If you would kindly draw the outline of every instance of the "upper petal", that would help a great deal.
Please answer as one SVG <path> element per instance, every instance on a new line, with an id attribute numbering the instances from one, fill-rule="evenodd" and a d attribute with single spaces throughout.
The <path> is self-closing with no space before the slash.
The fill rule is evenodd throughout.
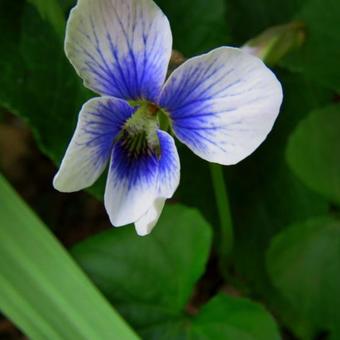
<path id="1" fill-rule="evenodd" d="M 171 53 L 172 45 L 172 37 L 169 23 L 166 17 L 155 3 L 151 0 L 78 0 L 78 4 L 71 12 L 67 26 L 65 44 L 65 52 L 78 73 L 83 79 L 86 86 L 98 93 L 117 97 L 128 100 L 132 100 L 145 98 L 151 101 L 155 101 L 164 82 Z"/>
<path id="2" fill-rule="evenodd" d="M 62 162 L 59 170 L 54 179 L 53 184 L 56 189 L 63 192 L 71 192 L 80 190 L 93 184 L 103 171 L 111 154 L 112 146 L 114 138 L 118 134 L 126 120 L 132 115 L 134 109 L 125 102 L 119 99 L 106 97 L 92 99 L 85 103 L 80 112 L 76 129 Z"/>
<path id="3" fill-rule="evenodd" d="M 173 138 L 165 132 L 159 131 L 158 134 L 160 146 L 160 155 L 150 152 L 131 158 L 119 142 L 114 146 L 105 193 L 105 207 L 110 217 L 111 223 L 115 226 L 120 226 L 135 222 L 145 231 L 146 229 L 150 230 L 157 221 L 161 210 L 158 203 L 160 198 L 164 199 L 172 196 L 178 185 L 179 179 L 179 159 Z"/>
<path id="4" fill-rule="evenodd" d="M 261 60 L 244 52 L 239 49 L 227 47 L 222 47 L 203 55 L 190 59 L 175 70 L 166 83 L 160 98 L 160 105 L 167 110 L 170 114 L 176 136 L 196 154 L 206 160 L 226 165 L 237 163 L 252 153 L 264 140 L 271 129 L 279 112 L 282 99 L 282 88 L 276 77 L 264 64 Z"/>

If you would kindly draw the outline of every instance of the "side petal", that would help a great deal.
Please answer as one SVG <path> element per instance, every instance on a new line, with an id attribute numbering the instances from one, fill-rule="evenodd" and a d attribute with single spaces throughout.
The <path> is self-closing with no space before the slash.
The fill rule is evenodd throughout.
<path id="1" fill-rule="evenodd" d="M 150 234 L 152 230 L 155 226 L 158 221 L 159 218 L 163 209 L 165 202 L 166 198 L 157 198 L 149 209 L 140 219 L 135 222 L 135 227 L 136 231 L 139 236 L 144 236 Z"/>
<path id="2" fill-rule="evenodd" d="M 282 88 L 276 77 L 264 64 L 261 60 L 244 52 L 239 49 L 227 47 L 222 47 L 203 55 L 190 59 L 175 70 L 166 83 L 160 98 L 160 105 L 168 111 L 171 117 L 176 136 L 196 154 L 206 160 L 226 165 L 235 164 L 249 155 L 263 142 L 270 131 L 277 117 L 282 101 Z"/>
<path id="3" fill-rule="evenodd" d="M 53 181 L 54 188 L 62 192 L 69 192 L 78 191 L 92 185 L 103 171 L 109 159 L 111 153 L 113 141 L 126 121 L 133 113 L 134 109 L 125 102 L 119 99 L 109 97 L 93 98 L 84 104 L 79 115 L 77 127 L 63 159 L 60 168 Z"/>
<path id="4" fill-rule="evenodd" d="M 158 97 L 165 78 L 172 48 L 172 37 L 169 23 L 166 17 L 155 3 L 151 0 L 78 0 L 78 4 L 71 12 L 66 31 L 65 50 L 68 57 L 87 87 L 98 93 L 128 100 L 147 99 L 154 102 Z"/>
<path id="5" fill-rule="evenodd" d="M 148 153 L 132 159 L 128 155 L 122 146 L 118 143 L 114 146 L 105 193 L 105 206 L 110 218 L 111 223 L 115 226 L 120 226 L 136 222 L 136 228 L 151 231 L 152 226 L 157 222 L 160 212 L 160 202 L 172 196 L 178 185 L 180 172 L 179 167 L 179 159 L 173 138 L 165 132 L 158 130 L 158 135 L 160 146 L 160 156 L 156 153 Z"/>

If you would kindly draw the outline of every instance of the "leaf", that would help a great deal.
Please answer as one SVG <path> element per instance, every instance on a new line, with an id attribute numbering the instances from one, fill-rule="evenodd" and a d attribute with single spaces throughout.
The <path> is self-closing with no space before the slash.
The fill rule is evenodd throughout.
<path id="1" fill-rule="evenodd" d="M 272 302 L 272 288 L 265 269 L 265 252 L 273 236 L 289 224 L 314 216 L 327 213 L 328 209 L 327 201 L 306 187 L 294 174 L 287 165 L 285 159 L 285 147 L 290 134 L 300 120 L 304 118 L 312 108 L 322 106 L 331 101 L 332 96 L 328 91 L 318 85 L 295 74 L 281 71 L 278 75 L 283 84 L 285 93 L 283 107 L 273 129 L 266 140 L 253 155 L 237 165 L 226 169 L 228 181 L 235 231 L 235 244 L 234 259 L 237 270 L 248 284 L 248 288 Z"/>
<path id="2" fill-rule="evenodd" d="M 339 21 L 340 15 L 340 7 L 337 0 L 288 0 L 283 2 L 279 0 L 256 0 L 252 1 L 242 0 L 227 0 L 227 12 L 228 22 L 230 23 L 232 36 L 235 44 L 242 45 L 246 41 L 253 38 L 266 29 L 276 25 L 283 24 L 293 21 L 299 21 L 304 24 L 306 33 L 305 39 L 305 43 L 282 60 L 280 64 L 291 71 L 296 72 L 331 89 L 340 91 L 340 73 L 338 65 L 340 58 L 340 49 L 338 48 L 340 41 Z"/>
<path id="3" fill-rule="evenodd" d="M 248 40 L 253 38 L 269 27 L 287 23 L 292 20 L 297 12 L 307 0 L 287 0 L 283 2 L 280 0 L 254 0 L 250 1 L 246 0 L 227 0 L 227 19 L 229 24 L 230 22 L 232 36 L 234 40 L 238 45 L 242 45 Z"/>
<path id="4" fill-rule="evenodd" d="M 73 131 L 81 104 L 88 98 L 89 94 L 84 88 L 64 55 L 62 43 L 53 28 L 45 21 L 41 19 L 40 15 L 31 5 L 27 5 L 22 1 L 6 1 L 0 3 L 0 12 L 7 14 L 0 19 L 0 28 L 2 33 L 0 43 L 5 52 L 0 54 L 0 67 L 3 72 L 0 81 L 1 90 L 0 97 L 0 104 L 25 119 L 31 126 L 41 149 L 56 162 L 60 161 Z"/>
<path id="5" fill-rule="evenodd" d="M 55 29 L 56 33 L 62 38 L 64 33 L 64 29 L 65 23 L 64 14 L 62 10 L 60 5 L 57 0 L 28 0 L 28 2 L 32 3 L 38 10 L 43 19 L 45 19 L 49 21 L 54 29 Z"/>
<path id="6" fill-rule="evenodd" d="M 184 206 L 167 206 L 161 216 L 159 223 L 151 235 L 144 238 L 137 237 L 133 228 L 112 229 L 95 236 L 79 244 L 72 250 L 72 254 L 105 295 L 134 326 L 139 327 L 155 323 L 178 315 L 186 304 L 192 293 L 193 288 L 199 277 L 203 274 L 210 249 L 211 239 L 211 232 L 209 226 L 196 210 L 183 207 Z"/>
<path id="7" fill-rule="evenodd" d="M 340 122 L 340 105 L 334 105 L 325 108 L 313 111 L 310 115 L 299 124 L 290 137 L 287 149 L 287 159 L 291 168 L 300 179 L 310 188 L 323 195 L 330 200 L 340 205 L 340 167 L 339 144 L 340 138 L 339 134 Z"/>
<path id="8" fill-rule="evenodd" d="M 145 339 L 201 339 L 204 335 L 208 339 L 235 339 L 234 335 L 238 335 L 237 339 L 272 340 L 279 338 L 275 323 L 261 306 L 244 299 L 228 297 L 221 294 L 205 305 L 197 317 L 191 318 L 185 314 L 185 307 L 193 292 L 194 285 L 203 272 L 208 257 L 211 241 L 211 234 L 209 226 L 196 210 L 177 205 L 166 207 L 156 228 L 151 235 L 144 238 L 138 238 L 132 228 L 124 228 L 105 232 L 80 243 L 71 251 L 75 258 L 97 285 L 124 316 L 140 333 Z"/>
<path id="9" fill-rule="evenodd" d="M 0 309 L 32 339 L 80 339 L 84 338 L 99 339 L 134 339 L 138 338 L 133 333 L 86 277 L 54 237 L 42 223 L 16 194 L 6 181 L 0 175 L 0 191 L 1 195 L 0 214 L 1 227 L 0 232 L 0 265 L 1 269 L 0 282 Z"/>
<path id="10" fill-rule="evenodd" d="M 330 339 L 340 339 L 340 320 L 338 311 L 340 303 L 339 289 L 340 285 L 340 220 L 329 216 L 311 219 L 305 222 L 294 224 L 282 232 L 273 240 L 267 255 L 267 266 L 272 281 L 279 291 L 289 302 L 297 320 L 295 320 L 295 332 L 302 339 L 312 339 L 326 331 L 332 332 Z"/>
<path id="11" fill-rule="evenodd" d="M 225 14 L 226 10 L 224 0 L 211 0 L 208 2 L 205 0 L 184 0 L 180 1 L 166 0 L 156 0 L 156 2 L 162 9 L 165 14 L 169 19 L 172 30 L 174 42 L 174 48 L 182 53 L 187 57 L 209 51 L 210 49 L 218 47 L 222 45 L 226 45 L 229 36 L 228 27 L 225 20 Z"/>
<path id="12" fill-rule="evenodd" d="M 249 340 L 247 339 L 271 340 L 280 339 L 279 333 L 275 322 L 268 312 L 262 306 L 247 299 L 228 296 L 220 293 L 205 305 L 196 318 L 193 323 L 193 328 L 194 334 L 198 334 L 198 338 L 213 339 L 228 339 Z"/>
<path id="13" fill-rule="evenodd" d="M 339 67 L 340 53 L 339 45 L 340 43 L 340 28 L 339 24 L 340 14 L 340 8 L 338 0 L 311 0 L 306 2 L 305 6 L 301 10 L 296 16 L 296 19 L 300 20 L 305 24 L 307 33 L 305 42 L 302 47 L 290 55 L 283 61 L 282 65 L 293 71 L 302 73 L 305 76 L 323 85 L 335 90 L 340 91 L 340 71 Z"/>
<path id="14" fill-rule="evenodd" d="M 280 337 L 276 323 L 270 315 L 262 306 L 247 299 L 233 297 L 220 293 L 212 299 L 204 306 L 197 316 L 191 319 L 186 319 L 178 320 L 172 323 L 156 325 L 148 329 L 143 331 L 144 338 L 149 339 L 194 339 L 235 340 L 273 340 L 280 339 Z"/>

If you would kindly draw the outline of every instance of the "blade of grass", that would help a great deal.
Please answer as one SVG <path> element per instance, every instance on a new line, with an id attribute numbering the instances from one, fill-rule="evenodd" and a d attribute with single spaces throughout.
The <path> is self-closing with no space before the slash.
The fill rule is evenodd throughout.
<path id="1" fill-rule="evenodd" d="M 33 339 L 120 339 L 139 339 L 119 315 L 109 304 L 63 248 L 53 235 L 34 214 L 30 208 L 22 201 L 0 174 L 0 309 L 28 336 Z"/>

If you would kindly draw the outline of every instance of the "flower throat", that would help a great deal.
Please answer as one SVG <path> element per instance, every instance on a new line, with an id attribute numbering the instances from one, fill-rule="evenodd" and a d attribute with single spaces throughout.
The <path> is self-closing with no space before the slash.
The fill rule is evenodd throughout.
<path id="1" fill-rule="evenodd" d="M 160 116 L 165 114 L 155 104 L 148 102 L 138 102 L 130 102 L 130 105 L 135 106 L 136 110 L 132 117 L 129 118 L 124 125 L 121 133 L 117 136 L 116 141 L 120 143 L 121 147 L 124 148 L 131 159 L 135 159 L 147 155 L 155 155 L 159 158 L 161 153 L 159 140 L 158 138 L 157 131 L 160 127 Z"/>

